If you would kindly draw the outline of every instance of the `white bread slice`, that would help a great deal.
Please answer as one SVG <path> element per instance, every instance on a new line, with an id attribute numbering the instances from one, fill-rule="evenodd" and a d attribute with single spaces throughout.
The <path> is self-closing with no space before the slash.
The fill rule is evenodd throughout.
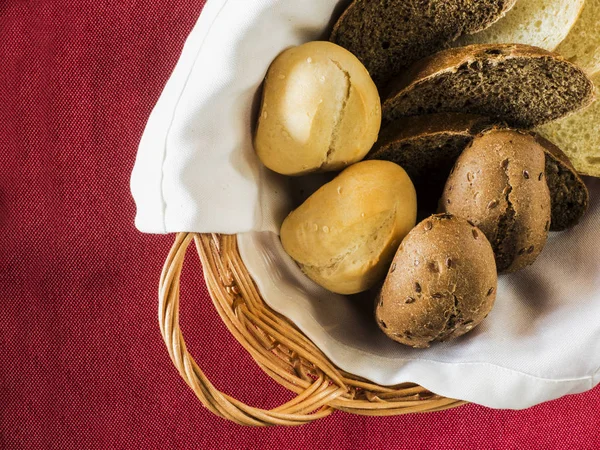
<path id="1" fill-rule="evenodd" d="M 504 17 L 482 32 L 471 35 L 465 35 L 457 40 L 454 46 L 461 46 L 479 43 L 516 43 L 532 45 L 551 51 L 555 49 L 567 36 L 579 17 L 584 4 L 584 0 L 518 0 L 514 7 Z M 595 32 L 590 29 L 590 33 Z"/>
<path id="2" fill-rule="evenodd" d="M 556 50 L 559 53 L 566 58 L 579 65 L 591 75 L 600 71 L 600 0 L 586 0 L 581 16 L 567 37 Z"/>
<path id="3" fill-rule="evenodd" d="M 559 146 L 570 159 L 576 170 L 581 174 L 600 177 L 600 101 L 596 100 L 587 108 L 559 120 L 544 125 L 536 129 L 539 133 Z M 597 93 L 600 89 L 600 72 L 592 77 Z"/>

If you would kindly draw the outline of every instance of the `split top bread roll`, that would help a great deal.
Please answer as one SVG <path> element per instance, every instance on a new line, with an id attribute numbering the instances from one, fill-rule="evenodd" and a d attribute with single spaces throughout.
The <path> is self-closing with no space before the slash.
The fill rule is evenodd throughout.
<path id="1" fill-rule="evenodd" d="M 362 63 L 348 51 L 332 43 L 326 42 L 311 42 L 287 50 L 280 54 L 271 65 L 266 76 L 260 114 L 254 144 L 259 158 L 270 169 L 283 175 L 300 175 L 317 171 L 336 171 L 363 159 L 377 139 L 381 121 L 381 106 L 377 88 Z"/>
<path id="2" fill-rule="evenodd" d="M 546 162 L 544 149 L 531 134 L 512 130 L 492 130 L 476 137 L 471 144 L 459 157 L 447 182 L 440 204 L 442 211 L 468 219 L 483 232 L 490 242 L 495 254 L 498 272 L 515 272 L 532 264 L 544 248 L 551 225 L 551 201 L 549 188 L 546 182 L 545 167 Z"/>
<path id="3" fill-rule="evenodd" d="M 364 161 L 349 167 L 333 180 L 322 187 L 285 219 L 281 229 L 281 240 L 284 250 L 294 259 L 309 278 L 330 291 L 342 294 L 353 294 L 367 290 L 383 279 L 395 253 L 402 240 L 415 225 L 417 209 L 415 189 L 407 174 L 399 165 L 386 161 Z"/>

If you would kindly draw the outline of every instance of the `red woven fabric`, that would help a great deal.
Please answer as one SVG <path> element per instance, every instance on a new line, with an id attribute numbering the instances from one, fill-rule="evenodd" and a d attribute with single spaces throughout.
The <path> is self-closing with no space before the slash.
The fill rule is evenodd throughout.
<path id="1" fill-rule="evenodd" d="M 141 235 L 133 227 L 135 208 L 129 192 L 129 177 L 144 124 L 204 3 L 200 0 L 77 1 L 7 0 L 0 2 L 0 366 L 0 449 L 164 449 L 409 448 L 420 449 L 481 448 L 600 449 L 600 390 L 567 398 L 521 412 L 501 412 L 470 405 L 450 412 L 394 418 L 355 417 L 342 413 L 301 428 L 248 429 L 233 425 L 211 415 L 184 384 L 171 363 L 160 336 L 157 321 L 157 287 L 160 270 L 173 237 Z M 190 253 L 183 280 L 182 325 L 190 349 L 218 387 L 251 404 L 268 408 L 290 399 L 291 395 L 267 378 L 229 334 L 210 305 L 196 256 Z"/>

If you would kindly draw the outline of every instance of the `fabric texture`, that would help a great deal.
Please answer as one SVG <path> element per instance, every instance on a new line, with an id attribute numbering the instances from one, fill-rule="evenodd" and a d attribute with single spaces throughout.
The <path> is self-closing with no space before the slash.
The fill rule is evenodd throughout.
<path id="1" fill-rule="evenodd" d="M 381 334 L 369 311 L 360 310 L 345 297 L 332 295 L 308 280 L 285 254 L 276 236 L 283 218 L 293 208 L 291 184 L 299 180 L 278 176 L 262 167 L 253 148 L 251 131 L 259 87 L 274 56 L 290 46 L 325 37 L 338 0 L 210 0 L 187 39 L 183 52 L 145 127 L 130 184 L 137 206 L 136 227 L 145 232 L 164 233 L 180 231 L 237 233 L 241 243 L 252 241 L 249 252 L 241 244 L 242 256 L 266 303 L 292 320 L 341 369 L 386 386 L 412 381 L 442 395 L 496 408 L 522 409 L 569 394 L 584 392 L 600 383 L 600 322 L 585 320 L 589 317 L 600 317 L 600 279 L 598 222 L 600 218 L 600 184 L 591 179 L 592 205 L 582 225 L 559 235 L 554 234 L 533 268 L 500 279 L 497 304 L 486 322 L 467 337 L 420 351 L 397 345 Z M 575 261 L 568 270 L 564 270 L 565 261 Z"/>
<path id="2" fill-rule="evenodd" d="M 600 388 L 523 411 L 496 411 L 473 405 L 446 412 L 390 418 L 358 417 L 340 413 L 302 428 L 248 429 L 223 421 L 205 410 L 176 373 L 159 334 L 156 311 L 158 274 L 174 237 L 143 235 L 134 228 L 135 208 L 129 192 L 129 178 L 144 125 L 178 59 L 184 43 L 203 6 L 203 1 L 176 0 L 123 2 L 46 0 L 29 1 L 10 0 L 0 3 L 0 234 L 0 449 L 279 449 L 312 448 L 341 449 L 447 449 L 466 448 L 493 449 L 540 448 L 594 449 L 600 447 Z M 220 321 L 209 300 L 196 255 L 190 252 L 182 280 L 182 326 L 189 348 L 218 387 L 248 403 L 266 408 L 273 407 L 293 397 L 263 374 Z"/>

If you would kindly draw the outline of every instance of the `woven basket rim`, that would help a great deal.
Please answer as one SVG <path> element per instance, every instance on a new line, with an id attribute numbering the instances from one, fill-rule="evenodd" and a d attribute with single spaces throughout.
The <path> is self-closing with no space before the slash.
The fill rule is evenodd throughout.
<path id="1" fill-rule="evenodd" d="M 341 370 L 287 318 L 271 309 L 263 300 L 239 253 L 236 235 L 178 233 L 164 265 L 160 280 L 159 297 L 159 326 L 170 356 L 180 374 L 206 408 L 218 416 L 242 425 L 253 426 L 282 425 L 301 425 L 327 416 L 336 410 L 367 416 L 390 416 L 413 413 L 432 412 L 458 407 L 466 402 L 439 396 L 416 384 L 406 383 L 395 386 L 382 386 Z M 204 277 L 213 304 L 224 323 L 233 336 L 248 352 L 261 369 L 280 385 L 297 394 L 294 399 L 272 410 L 266 410 L 249 406 L 217 390 L 204 374 L 188 351 L 179 324 L 180 278 L 187 250 L 193 241 L 202 265 Z"/>

